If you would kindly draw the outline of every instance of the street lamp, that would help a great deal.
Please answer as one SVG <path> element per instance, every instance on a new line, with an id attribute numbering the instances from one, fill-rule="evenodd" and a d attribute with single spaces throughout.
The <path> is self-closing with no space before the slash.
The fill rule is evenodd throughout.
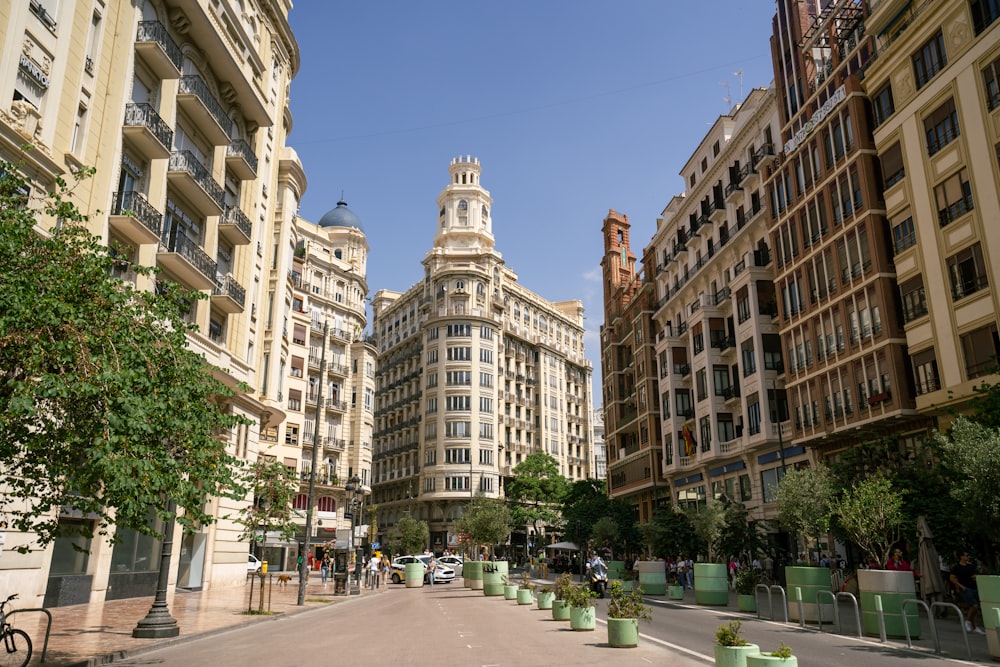
<path id="1" fill-rule="evenodd" d="M 360 479 L 356 474 L 348 482 L 345 486 L 345 490 L 350 496 L 351 519 L 350 530 L 349 547 L 350 553 L 354 555 L 354 576 L 348 578 L 351 582 L 350 587 L 350 594 L 360 594 L 360 559 L 356 553 L 354 544 L 355 530 L 355 516 L 360 513 L 363 506 L 363 497 L 364 493 Z"/>

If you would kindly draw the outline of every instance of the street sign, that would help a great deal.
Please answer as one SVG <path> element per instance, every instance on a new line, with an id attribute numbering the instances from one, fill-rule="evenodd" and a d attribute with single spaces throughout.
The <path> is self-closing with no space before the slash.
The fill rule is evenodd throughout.
<path id="1" fill-rule="evenodd" d="M 375 541 L 377 542 L 372 542 L 370 546 L 373 549 L 379 549 L 380 547 L 380 542 L 379 542 Z"/>
<path id="2" fill-rule="evenodd" d="M 346 512 L 345 510 L 344 514 L 344 518 L 347 519 L 353 519 L 353 514 L 350 512 Z"/>

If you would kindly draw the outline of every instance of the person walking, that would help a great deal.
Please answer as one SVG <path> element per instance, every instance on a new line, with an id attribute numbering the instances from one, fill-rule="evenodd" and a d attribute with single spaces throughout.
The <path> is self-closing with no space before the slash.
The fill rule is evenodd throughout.
<path id="1" fill-rule="evenodd" d="M 321 565 L 321 580 L 324 587 L 326 587 L 330 569 L 331 560 L 328 554 L 324 554 Z"/>
<path id="2" fill-rule="evenodd" d="M 387 587 L 390 579 L 390 572 L 391 564 L 387 554 L 383 553 L 380 560 L 380 569 L 382 577 L 382 585 Z"/>
<path id="3" fill-rule="evenodd" d="M 430 587 L 434 587 L 435 575 L 437 568 L 437 563 L 435 557 L 431 554 L 428 565 L 428 579 Z"/>
<path id="4" fill-rule="evenodd" d="M 368 588 L 373 590 L 380 587 L 381 571 L 381 560 L 378 555 L 373 552 L 370 558 L 368 566 L 369 574 L 369 583 Z"/>

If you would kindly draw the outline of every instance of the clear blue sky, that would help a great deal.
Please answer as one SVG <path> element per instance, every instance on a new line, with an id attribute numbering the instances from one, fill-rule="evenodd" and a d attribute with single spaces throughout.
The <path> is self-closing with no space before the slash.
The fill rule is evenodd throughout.
<path id="1" fill-rule="evenodd" d="M 315 223 L 342 195 L 363 223 L 369 244 L 368 283 L 372 294 L 381 288 L 403 291 L 422 277 L 422 259 L 432 246 L 437 218 L 436 198 L 448 181 L 447 167 L 452 156 L 472 155 L 481 159 L 483 186 L 491 192 L 496 245 L 523 285 L 551 301 L 582 299 L 586 308 L 587 354 L 594 364 L 595 407 L 600 404 L 599 328 L 603 320 L 600 263 L 603 250 L 600 224 L 610 208 L 630 216 L 633 250 L 638 257 L 652 236 L 657 216 L 684 184 L 678 173 L 716 118 L 754 87 L 768 86 L 773 78 L 768 40 L 775 4 L 767 0 L 507 0 L 488 2 L 297 0 L 289 18 L 301 50 L 301 68 L 291 87 L 293 129 L 289 142 L 303 161 L 309 185 L 299 213 Z"/>

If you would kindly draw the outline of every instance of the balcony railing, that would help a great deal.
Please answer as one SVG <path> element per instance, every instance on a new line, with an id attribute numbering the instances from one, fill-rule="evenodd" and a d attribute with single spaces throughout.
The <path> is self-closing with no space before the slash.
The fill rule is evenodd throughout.
<path id="1" fill-rule="evenodd" d="M 171 252 L 179 254 L 186 259 L 204 275 L 215 277 L 217 270 L 217 263 L 194 241 L 190 239 L 183 233 L 173 227 L 161 240 L 161 252 Z"/>
<path id="2" fill-rule="evenodd" d="M 152 207 L 139 192 L 133 191 L 114 192 L 111 215 L 132 217 L 158 237 L 160 236 L 161 226 L 163 218 L 162 214 Z"/>
<path id="3" fill-rule="evenodd" d="M 229 274 L 218 277 L 216 286 L 213 291 L 213 295 L 228 296 L 238 303 L 241 307 L 245 305 L 245 289 Z"/>
<path id="4" fill-rule="evenodd" d="M 220 208 L 224 208 L 224 191 L 215 181 L 209 172 L 195 157 L 189 150 L 174 151 L 169 158 L 168 171 L 182 171 L 190 175 L 198 184 L 216 203 Z"/>
<path id="5" fill-rule="evenodd" d="M 228 136 L 231 132 L 233 122 L 226 114 L 224 110 L 212 93 L 207 84 L 200 75 L 187 75 L 180 77 L 178 94 L 192 94 L 198 97 Z"/>
<path id="6" fill-rule="evenodd" d="M 157 44 L 161 47 L 175 67 L 180 70 L 182 65 L 183 57 L 181 50 L 169 35 L 165 26 L 158 21 L 139 21 L 136 42 L 141 43 L 151 42 Z"/>
<path id="7" fill-rule="evenodd" d="M 248 239 L 252 237 L 252 224 L 248 217 L 237 206 L 230 206 L 224 213 L 219 224 L 224 224 L 233 225 L 239 229 Z"/>
<path id="8" fill-rule="evenodd" d="M 939 227 L 945 227 L 953 221 L 972 210 L 974 206 L 972 194 L 968 193 L 956 201 L 950 204 L 946 207 L 938 211 L 939 223 Z"/>
<path id="9" fill-rule="evenodd" d="M 258 161 L 256 156 L 245 140 L 237 139 L 231 142 L 227 148 L 227 157 L 236 157 L 241 158 L 246 161 L 251 170 L 256 174 L 258 166 Z"/>
<path id="10" fill-rule="evenodd" d="M 149 103 L 128 103 L 126 107 L 125 120 L 125 127 L 143 127 L 149 130 L 163 146 L 168 148 L 172 145 L 173 131 L 156 112 Z"/>

